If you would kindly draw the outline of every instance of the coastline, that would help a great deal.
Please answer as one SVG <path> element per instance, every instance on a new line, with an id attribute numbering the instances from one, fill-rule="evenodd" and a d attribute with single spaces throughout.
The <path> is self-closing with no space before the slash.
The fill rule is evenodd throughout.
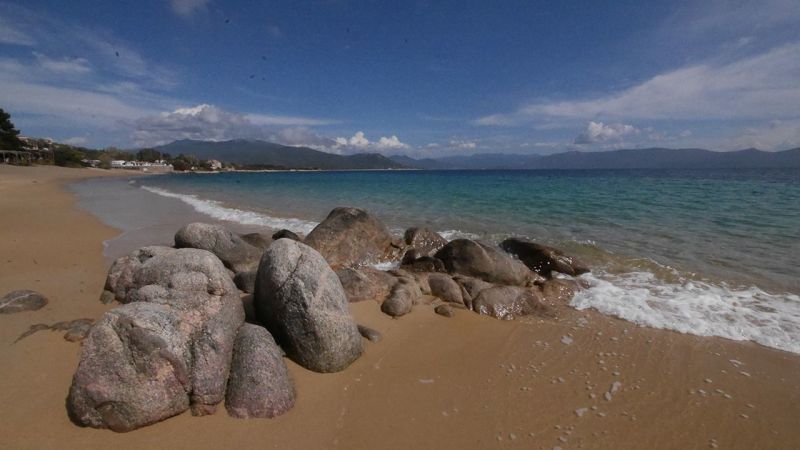
<path id="1" fill-rule="evenodd" d="M 65 190 L 65 182 L 115 173 L 85 169 L 0 167 L 1 253 L 0 291 L 29 288 L 42 291 L 52 302 L 40 311 L 0 316 L 0 359 L 5 387 L 0 399 L 5 406 L 0 413 L 0 431 L 8 448 L 123 447 L 216 448 L 224 446 L 264 447 L 265 442 L 279 448 L 405 448 L 412 446 L 443 448 L 507 447 L 532 448 L 709 448 L 712 442 L 723 448 L 792 448 L 800 439 L 795 420 L 800 414 L 800 356 L 751 343 L 699 337 L 640 327 L 590 311 L 562 308 L 555 320 L 526 319 L 505 322 L 466 313 L 445 320 L 424 306 L 400 320 L 389 320 L 371 301 L 350 305 L 358 322 L 379 330 L 385 337 L 377 344 L 367 343 L 365 355 L 342 373 L 314 374 L 286 360 L 299 392 L 296 408 L 275 420 L 231 420 L 222 409 L 211 417 L 195 418 L 187 414 L 126 434 L 79 428 L 68 421 L 63 402 L 78 359 L 79 345 L 64 341 L 59 334 L 43 331 L 12 344 L 31 324 L 98 316 L 111 307 L 98 302 L 108 266 L 102 254 L 102 242 L 120 233 L 76 206 L 76 197 Z M 602 397 L 615 380 L 623 384 L 609 402 Z M 580 417 L 575 411 L 588 408 Z M 561 342 L 568 335 L 572 343 Z"/>

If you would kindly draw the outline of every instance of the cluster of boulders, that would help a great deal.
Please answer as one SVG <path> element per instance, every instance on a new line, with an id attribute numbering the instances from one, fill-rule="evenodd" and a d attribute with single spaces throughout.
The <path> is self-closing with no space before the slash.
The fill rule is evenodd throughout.
<path id="1" fill-rule="evenodd" d="M 376 301 L 385 314 L 396 317 L 410 313 L 416 304 L 430 304 L 436 313 L 452 318 L 455 309 L 469 310 L 503 319 L 530 314 L 548 315 L 549 304 L 568 301 L 578 284 L 551 276 L 553 271 L 574 275 L 589 271 L 584 265 L 554 249 L 518 239 L 508 240 L 498 247 L 466 239 L 448 241 L 426 228 L 410 228 L 402 239 L 394 237 L 380 221 L 359 208 L 337 208 L 305 238 L 284 229 L 271 236 L 260 234 L 237 235 L 218 225 L 192 223 L 175 233 L 175 247 L 147 246 L 116 260 L 109 271 L 101 301 L 122 304 L 103 315 L 89 330 L 67 400 L 68 414 L 77 424 L 120 431 L 132 430 L 189 410 L 196 415 L 212 414 L 224 399 L 227 412 L 234 417 L 275 417 L 293 408 L 296 391 L 283 356 L 310 370 L 329 373 L 345 369 L 363 353 L 362 337 L 377 343 L 381 333 L 355 323 L 347 302 Z M 397 268 L 385 271 L 374 268 L 381 263 L 394 263 Z"/>

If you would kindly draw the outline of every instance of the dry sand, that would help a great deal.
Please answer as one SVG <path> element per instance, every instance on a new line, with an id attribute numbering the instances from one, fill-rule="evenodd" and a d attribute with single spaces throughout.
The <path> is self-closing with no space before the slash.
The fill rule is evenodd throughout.
<path id="1" fill-rule="evenodd" d="M 43 310 L 0 316 L 0 448 L 456 448 L 730 448 L 757 449 L 800 448 L 800 356 L 755 345 L 643 328 L 595 313 L 561 308 L 557 319 L 526 318 L 508 323 L 459 310 L 452 320 L 438 316 L 427 306 L 419 306 L 409 315 L 395 321 L 381 314 L 375 302 L 351 305 L 357 320 L 384 333 L 381 343 L 366 343 L 366 353 L 344 372 L 317 375 L 288 362 L 299 393 L 295 409 L 276 419 L 230 419 L 222 408 L 213 416 L 198 418 L 185 414 L 127 434 L 77 427 L 68 420 L 64 402 L 81 347 L 47 330 L 13 343 L 32 324 L 100 316 L 108 307 L 98 301 L 107 268 L 101 244 L 116 233 L 86 212 L 76 210 L 74 197 L 61 188 L 65 182 L 109 172 L 48 167 L 20 168 L 0 165 L 0 294 L 15 289 L 37 289 L 52 300 Z M 608 401 L 604 396 L 616 386 Z"/>

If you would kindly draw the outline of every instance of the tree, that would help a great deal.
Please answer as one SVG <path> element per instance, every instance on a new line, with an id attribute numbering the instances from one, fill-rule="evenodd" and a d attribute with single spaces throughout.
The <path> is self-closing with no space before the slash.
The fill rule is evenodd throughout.
<path id="1" fill-rule="evenodd" d="M 20 132 L 15 127 L 10 118 L 10 114 L 7 113 L 0 107 L 0 150 L 22 150 L 23 144 L 18 136 Z"/>
<path id="2" fill-rule="evenodd" d="M 151 148 L 145 148 L 138 151 L 135 158 L 139 161 L 155 162 L 156 161 L 162 159 L 161 153 Z"/>

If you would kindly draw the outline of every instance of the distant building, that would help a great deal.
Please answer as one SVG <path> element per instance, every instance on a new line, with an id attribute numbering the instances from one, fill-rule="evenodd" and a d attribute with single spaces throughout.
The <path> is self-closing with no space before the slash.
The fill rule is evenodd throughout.
<path id="1" fill-rule="evenodd" d="M 111 168 L 116 169 L 139 170 L 145 172 L 169 172 L 173 171 L 173 166 L 162 160 L 160 160 L 153 162 L 137 161 L 111 160 Z"/>
<path id="2" fill-rule="evenodd" d="M 211 160 L 207 161 L 207 165 L 210 170 L 220 170 L 224 167 L 223 166 L 222 162 L 215 160 Z"/>

